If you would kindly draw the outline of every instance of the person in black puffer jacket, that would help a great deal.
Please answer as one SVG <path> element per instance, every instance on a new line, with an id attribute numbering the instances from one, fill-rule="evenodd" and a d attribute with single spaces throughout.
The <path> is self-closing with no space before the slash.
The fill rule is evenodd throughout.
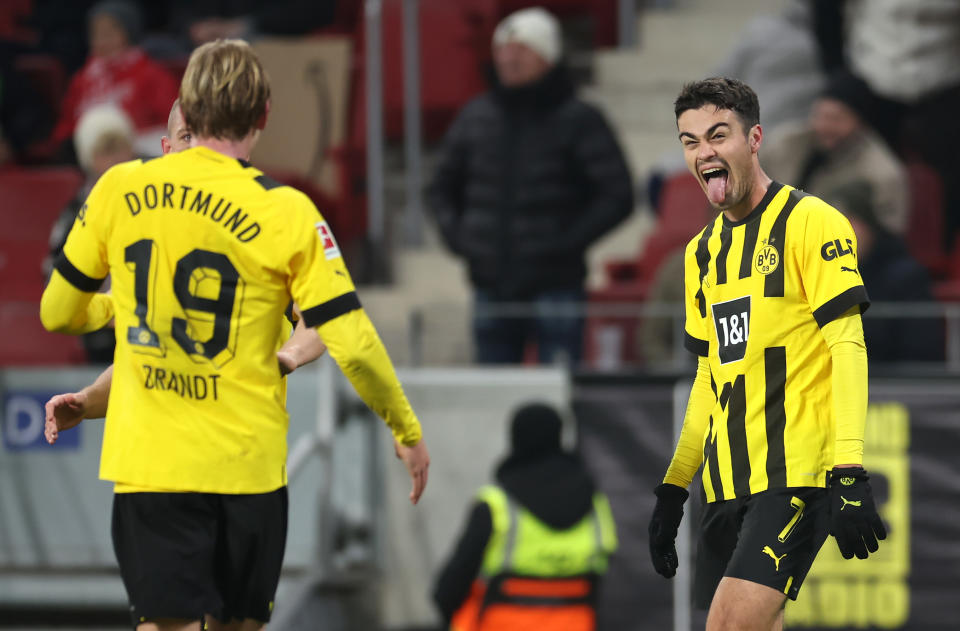
<path id="1" fill-rule="evenodd" d="M 467 261 L 476 299 L 473 326 L 477 360 L 481 363 L 520 363 L 527 342 L 536 341 L 541 363 L 564 359 L 575 364 L 581 357 L 583 321 L 576 308 L 585 300 L 586 254 L 588 247 L 626 218 L 633 209 L 633 185 L 623 152 L 601 111 L 577 98 L 567 69 L 560 57 L 560 35 L 557 20 L 541 8 L 512 13 L 497 27 L 493 42 L 495 68 L 491 76 L 491 89 L 466 105 L 447 132 L 427 198 L 446 246 Z M 498 316 L 498 306 L 529 302 L 537 317 Z"/>

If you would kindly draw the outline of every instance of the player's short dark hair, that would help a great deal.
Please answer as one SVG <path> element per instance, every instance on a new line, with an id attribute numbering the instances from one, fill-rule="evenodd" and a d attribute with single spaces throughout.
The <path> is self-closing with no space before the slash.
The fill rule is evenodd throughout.
<path id="1" fill-rule="evenodd" d="M 676 119 L 687 110 L 698 109 L 706 105 L 710 105 L 735 112 L 743 124 L 746 131 L 759 123 L 759 104 L 757 95 L 749 86 L 738 80 L 725 77 L 713 77 L 685 84 L 674 102 Z"/>

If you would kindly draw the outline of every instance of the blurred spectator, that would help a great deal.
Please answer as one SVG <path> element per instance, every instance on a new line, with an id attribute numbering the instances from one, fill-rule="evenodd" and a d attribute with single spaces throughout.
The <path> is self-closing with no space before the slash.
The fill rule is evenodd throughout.
<path id="1" fill-rule="evenodd" d="M 783 128 L 781 133 L 765 142 L 760 154 L 762 166 L 774 180 L 793 183 L 795 187 L 821 197 L 847 183 L 861 180 L 869 182 L 873 194 L 872 207 L 878 219 L 887 229 L 896 234 L 903 234 L 907 225 L 909 210 L 909 187 L 906 170 L 889 148 L 862 117 L 870 102 L 869 92 L 863 82 L 849 74 L 841 72 L 831 76 L 825 89 L 815 102 L 808 122 Z"/>
<path id="2" fill-rule="evenodd" d="M 86 29 L 82 28 L 89 10 L 97 0 L 33 0 L 29 16 L 25 21 L 24 26 L 30 29 L 35 35 L 34 46 L 31 51 L 53 55 L 59 60 L 68 76 L 77 71 L 83 65 L 88 49 Z"/>
<path id="3" fill-rule="evenodd" d="M 904 241 L 881 224 L 873 210 L 873 195 L 866 181 L 848 183 L 827 197 L 850 221 L 858 241 L 857 267 L 872 301 L 878 304 L 892 302 L 934 302 L 928 273 L 910 254 Z M 875 316 L 868 311 L 863 320 L 865 342 L 871 363 L 888 363 L 908 361 L 943 361 L 945 357 L 944 334 L 941 322 L 937 319 Z"/>
<path id="4" fill-rule="evenodd" d="M 73 134 L 78 160 L 86 176 L 85 184 L 63 210 L 52 228 L 50 236 L 50 252 L 44 264 L 46 276 L 50 275 L 54 262 L 62 251 L 68 235 L 91 189 L 101 175 L 114 165 L 134 159 L 135 155 L 133 150 L 134 132 L 133 124 L 125 113 L 114 105 L 104 104 L 89 109 L 81 117 Z M 82 336 L 82 342 L 91 363 L 112 363 L 115 341 L 114 329 L 108 327 Z"/>
<path id="5" fill-rule="evenodd" d="M 676 349 L 683 346 L 681 342 L 678 346 L 676 336 L 676 327 L 682 324 L 684 293 L 684 248 L 680 247 L 664 258 L 656 269 L 646 296 L 646 302 L 667 305 L 675 305 L 677 309 L 676 317 L 662 316 L 653 316 L 646 318 L 641 322 L 640 327 L 638 355 L 642 357 L 647 365 L 668 364 L 676 361 Z M 680 355 L 682 362 L 690 359 L 689 352 Z"/>
<path id="6" fill-rule="evenodd" d="M 738 35 L 734 48 L 712 72 L 713 76 L 724 76 L 742 80 L 754 89 L 762 106 L 764 132 L 770 135 L 783 124 L 807 121 L 815 98 L 823 89 L 826 78 L 818 59 L 817 43 L 813 31 L 813 14 L 808 0 L 789 0 L 781 11 L 759 15 L 748 22 Z"/>
<path id="7" fill-rule="evenodd" d="M 595 627 L 596 586 L 607 567 L 607 558 L 617 547 L 616 529 L 606 496 L 595 489 L 594 482 L 578 457 L 561 449 L 561 420 L 555 409 L 543 404 L 528 404 L 516 411 L 511 423 L 511 454 L 496 468 L 496 484 L 481 489 L 451 558 L 439 573 L 432 596 L 449 628 L 459 631 L 492 631 L 506 629 L 535 629 L 543 631 L 592 631 Z"/>
<path id="8" fill-rule="evenodd" d="M 561 60 L 561 41 L 558 21 L 543 8 L 521 10 L 502 20 L 493 37 L 494 65 L 490 91 L 469 102 L 457 117 L 444 139 L 437 170 L 427 196 L 446 246 L 466 260 L 475 291 L 474 336 L 477 360 L 483 363 L 520 363 L 527 343 L 535 340 L 542 363 L 562 359 L 578 363 L 582 352 L 583 320 L 577 309 L 585 301 L 586 248 L 628 216 L 633 206 L 631 177 L 623 154 L 601 111 L 577 98 L 565 64 Z M 529 303 L 538 315 L 526 318 L 497 316 L 497 307 L 518 302 Z"/>
<path id="9" fill-rule="evenodd" d="M 32 5 L 28 19 L 23 21 L 23 26 L 30 29 L 34 36 L 31 40 L 32 46 L 30 52 L 53 55 L 59 60 L 69 77 L 83 66 L 88 54 L 89 46 L 87 29 L 77 27 L 86 23 L 90 9 L 101 0 L 29 0 Z M 158 2 L 154 0 L 126 0 L 136 6 L 143 18 L 141 31 L 146 39 L 147 34 L 161 33 L 168 28 L 170 8 L 168 2 Z"/>
<path id="10" fill-rule="evenodd" d="M 157 155 L 160 137 L 163 133 L 170 105 L 177 95 L 178 87 L 173 77 L 161 66 L 147 57 L 137 45 L 141 32 L 141 16 L 136 6 L 122 0 L 108 0 L 93 6 L 88 15 L 90 51 L 87 63 L 71 80 L 58 122 L 50 139 L 57 145 L 71 137 L 81 115 L 90 108 L 105 103 L 112 103 L 122 108 L 130 118 L 136 131 L 135 148 L 144 155 Z"/>
<path id="11" fill-rule="evenodd" d="M 35 143 L 41 141 L 49 134 L 53 121 L 53 115 L 47 102 L 35 88 L 27 77 L 15 70 L 12 50 L 0 44 L 0 165 L 12 162 L 22 162 L 26 160 L 31 146 Z"/>
<path id="12" fill-rule="evenodd" d="M 898 153 L 918 157 L 936 170 L 945 184 L 945 210 L 944 243 L 950 248 L 960 227 L 960 188 L 948 185 L 953 179 L 955 145 L 960 136 L 960 118 L 956 114 L 960 103 L 960 3 L 954 0 L 811 0 L 816 8 L 815 25 L 824 64 L 829 68 L 848 66 L 854 73 L 863 78 L 874 94 L 872 105 L 864 114 Z"/>

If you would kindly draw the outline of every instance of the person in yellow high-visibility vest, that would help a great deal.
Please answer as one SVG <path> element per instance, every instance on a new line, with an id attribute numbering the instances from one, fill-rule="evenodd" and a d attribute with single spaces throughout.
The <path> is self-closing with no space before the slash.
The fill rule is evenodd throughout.
<path id="1" fill-rule="evenodd" d="M 596 489 L 592 478 L 576 455 L 561 450 L 561 419 L 555 408 L 537 403 L 523 406 L 514 414 L 511 427 L 512 451 L 496 470 L 496 483 L 480 489 L 465 528 L 452 555 L 440 573 L 432 596 L 451 631 L 594 631 L 597 586 L 617 545 L 615 524 L 607 497 Z"/>

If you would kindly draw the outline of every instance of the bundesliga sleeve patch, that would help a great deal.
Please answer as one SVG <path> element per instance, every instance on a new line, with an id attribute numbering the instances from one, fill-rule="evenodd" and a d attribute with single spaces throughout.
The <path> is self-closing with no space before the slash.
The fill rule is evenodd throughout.
<path id="1" fill-rule="evenodd" d="M 316 229 L 319 236 L 322 241 L 326 260 L 329 260 L 340 257 L 341 253 L 332 233 L 326 221 L 322 220 L 315 224 Z"/>

